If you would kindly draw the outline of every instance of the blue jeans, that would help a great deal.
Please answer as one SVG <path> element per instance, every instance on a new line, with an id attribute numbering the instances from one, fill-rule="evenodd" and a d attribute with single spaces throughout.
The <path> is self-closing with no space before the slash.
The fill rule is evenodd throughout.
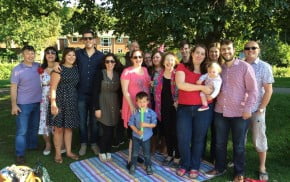
<path id="1" fill-rule="evenodd" d="M 142 140 L 135 137 L 132 137 L 133 146 L 132 147 L 132 156 L 131 161 L 133 166 L 134 164 L 136 167 L 137 161 L 137 160 L 139 153 L 140 146 L 142 146 L 144 158 L 145 160 L 145 166 L 151 166 L 151 161 L 150 146 L 150 142 L 151 138 L 145 141 L 142 141 Z"/>
<path id="2" fill-rule="evenodd" d="M 249 124 L 249 120 L 245 120 L 241 117 L 225 117 L 220 113 L 215 113 L 215 120 L 216 144 L 216 158 L 215 169 L 220 172 L 222 172 L 226 169 L 226 165 L 227 147 L 229 131 L 231 130 L 232 135 L 233 147 L 233 154 L 234 170 L 234 174 L 235 176 L 240 175 L 244 175 L 245 169 L 245 140 L 246 132 L 248 128 Z"/>
<path id="3" fill-rule="evenodd" d="M 194 169 L 195 170 L 199 170 L 204 147 L 205 137 L 208 129 L 212 121 L 213 113 L 213 105 L 209 103 L 209 109 L 205 111 L 196 111 L 202 105 L 189 106 L 179 105 L 177 111 L 177 130 L 178 146 L 181 158 L 181 168 L 188 170 Z"/>
<path id="4" fill-rule="evenodd" d="M 16 118 L 16 135 L 15 142 L 16 156 L 24 156 L 25 154 L 25 150 L 28 149 L 37 149 L 38 133 L 40 117 L 40 103 L 34 103 L 32 104 L 18 104 L 18 107 L 22 110 L 18 114 Z"/>
<path id="5" fill-rule="evenodd" d="M 95 118 L 94 111 L 92 105 L 92 97 L 88 95 L 78 94 L 78 109 L 80 120 L 80 143 L 82 144 L 86 144 L 90 143 L 91 144 L 95 144 L 97 143 L 98 135 L 98 124 Z M 88 129 L 89 127 L 89 131 Z"/>

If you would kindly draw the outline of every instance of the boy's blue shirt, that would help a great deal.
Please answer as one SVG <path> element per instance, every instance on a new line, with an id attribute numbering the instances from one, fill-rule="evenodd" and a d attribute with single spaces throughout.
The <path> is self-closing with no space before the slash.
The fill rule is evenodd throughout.
<path id="1" fill-rule="evenodd" d="M 152 109 L 148 108 L 147 109 L 144 113 L 144 123 L 155 124 L 157 124 L 157 116 L 155 112 Z M 140 109 L 137 109 L 136 113 L 131 115 L 129 122 L 129 126 L 133 125 L 134 126 L 138 129 L 140 130 L 141 126 L 140 128 L 141 118 L 141 114 Z M 133 131 L 133 136 L 137 138 L 141 139 L 144 141 L 150 139 L 153 134 L 152 128 L 144 127 L 143 130 L 143 138 L 139 135 Z"/>

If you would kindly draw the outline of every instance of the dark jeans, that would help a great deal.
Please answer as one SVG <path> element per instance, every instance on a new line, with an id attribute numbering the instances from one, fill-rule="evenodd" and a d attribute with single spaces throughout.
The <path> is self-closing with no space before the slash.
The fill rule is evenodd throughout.
<path id="1" fill-rule="evenodd" d="M 31 104 L 18 104 L 18 106 L 21 110 L 17 116 L 16 119 L 16 136 L 15 140 L 16 156 L 24 156 L 25 154 L 25 150 L 28 149 L 35 149 L 37 148 L 38 138 L 38 134 L 40 115 L 40 103 L 33 103 Z"/>
<path id="2" fill-rule="evenodd" d="M 111 153 L 112 144 L 113 138 L 113 132 L 115 127 L 113 126 L 107 126 L 101 123 L 99 123 L 99 126 L 102 131 L 102 134 L 100 138 L 99 145 L 100 149 L 100 153 Z"/>
<path id="3" fill-rule="evenodd" d="M 240 175 L 244 175 L 245 169 L 245 140 L 246 132 L 248 128 L 249 124 L 249 120 L 245 120 L 241 117 L 225 117 L 220 113 L 215 113 L 215 119 L 216 141 L 216 159 L 215 168 L 220 172 L 225 171 L 226 167 L 227 145 L 229 132 L 231 130 L 232 135 L 233 147 L 233 154 L 234 170 L 234 174 L 235 176 Z"/>
<path id="4" fill-rule="evenodd" d="M 131 159 L 132 165 L 136 165 L 140 147 L 141 146 L 143 150 L 143 153 L 145 161 L 145 166 L 151 166 L 151 162 L 150 145 L 150 140 L 151 138 L 145 141 L 141 141 L 143 140 L 137 138 L 133 136 L 132 138 L 133 144 L 132 153 L 132 157 Z"/>
<path id="5" fill-rule="evenodd" d="M 205 111 L 196 111 L 202 105 L 190 106 L 179 105 L 177 111 L 177 130 L 178 146 L 181 157 L 181 168 L 188 170 L 194 169 L 195 170 L 199 170 L 204 146 L 204 142 L 207 131 L 212 121 L 213 111 L 213 105 L 209 103 L 209 109 Z"/>
<path id="6" fill-rule="evenodd" d="M 92 105 L 92 97 L 88 95 L 78 94 L 78 109 L 80 120 L 80 141 L 81 145 L 82 143 L 89 144 L 87 143 L 95 144 L 97 143 L 98 135 L 98 123 L 95 118 L 94 111 Z"/>
<path id="7" fill-rule="evenodd" d="M 211 133 L 210 146 L 210 154 L 209 161 L 213 163 L 214 162 L 216 157 L 215 156 L 215 150 L 216 140 L 216 136 L 214 124 L 214 118 L 213 118 L 210 128 Z M 204 150 L 203 154 L 203 158 L 205 158 L 206 150 L 207 146 L 208 132 L 205 138 Z"/>

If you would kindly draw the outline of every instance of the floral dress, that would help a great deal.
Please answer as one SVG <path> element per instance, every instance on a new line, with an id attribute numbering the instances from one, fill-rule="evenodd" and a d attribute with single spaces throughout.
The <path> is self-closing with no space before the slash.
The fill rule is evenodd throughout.
<path id="1" fill-rule="evenodd" d="M 39 129 L 38 134 L 43 135 L 50 135 L 48 134 L 52 131 L 51 130 L 49 126 L 47 126 L 47 118 L 49 99 L 50 81 L 50 73 L 49 75 L 46 71 L 42 71 L 44 72 L 40 74 L 40 77 L 42 89 L 42 97 L 40 105 L 40 118 Z"/>

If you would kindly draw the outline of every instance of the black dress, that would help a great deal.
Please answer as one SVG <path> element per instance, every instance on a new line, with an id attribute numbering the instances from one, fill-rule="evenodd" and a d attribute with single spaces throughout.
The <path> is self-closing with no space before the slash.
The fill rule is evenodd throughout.
<path id="1" fill-rule="evenodd" d="M 79 127 L 79 118 L 77 104 L 77 85 L 79 81 L 79 77 L 78 68 L 74 66 L 70 68 L 61 65 L 60 79 L 56 92 L 56 104 L 59 110 L 59 113 L 54 117 L 49 111 L 49 116 L 48 125 L 51 126 L 55 126 L 61 128 L 75 128 Z"/>

